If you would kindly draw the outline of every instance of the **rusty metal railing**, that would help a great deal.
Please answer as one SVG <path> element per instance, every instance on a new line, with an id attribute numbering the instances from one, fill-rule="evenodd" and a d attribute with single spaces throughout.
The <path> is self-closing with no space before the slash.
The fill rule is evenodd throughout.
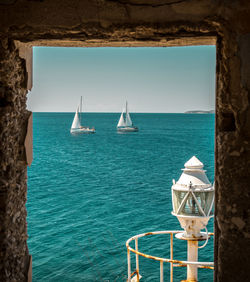
<path id="1" fill-rule="evenodd" d="M 160 282 L 164 282 L 164 270 L 163 272 L 164 263 L 170 263 L 170 282 L 173 282 L 173 267 L 185 267 L 188 265 L 195 265 L 199 268 L 214 269 L 214 262 L 200 262 L 182 261 L 173 259 L 173 235 L 178 233 L 182 233 L 184 231 L 156 231 L 152 232 L 144 233 L 134 236 L 127 240 L 126 245 L 127 250 L 128 272 L 128 282 L 139 282 L 140 278 L 139 269 L 139 256 L 158 261 L 160 262 Z M 139 252 L 138 247 L 138 239 L 146 236 L 155 235 L 160 235 L 163 234 L 170 234 L 170 258 L 163 258 L 150 255 Z M 135 271 L 131 274 L 131 265 L 130 252 L 135 253 L 136 259 L 136 267 Z M 131 248 L 129 244 L 133 241 L 135 241 L 135 249 Z M 213 236 L 213 233 L 208 233 L 209 236 Z"/>

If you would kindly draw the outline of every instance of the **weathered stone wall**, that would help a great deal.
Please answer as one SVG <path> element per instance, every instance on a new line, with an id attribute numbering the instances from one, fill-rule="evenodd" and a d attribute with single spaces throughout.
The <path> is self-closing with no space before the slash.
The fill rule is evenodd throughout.
<path id="1" fill-rule="evenodd" d="M 0 281 L 25 281 L 25 276 L 28 260 L 26 216 L 26 209 L 25 205 L 26 201 L 27 188 L 26 179 L 27 179 L 26 158 L 24 143 L 26 132 L 27 119 L 30 114 L 26 110 L 26 85 L 27 77 L 25 69 L 25 61 L 20 59 L 18 52 L 13 42 L 7 38 L 1 38 L 0 43 L 0 58 L 1 62 L 0 69 L 0 143 L 0 235 Z"/>
<path id="2" fill-rule="evenodd" d="M 1 72 L 0 103 L 0 143 L 0 164 L 1 168 L 0 189 L 0 219 L 4 224 L 0 226 L 0 281 L 25 281 L 27 253 L 26 241 L 26 212 L 25 208 L 26 194 L 26 163 L 23 144 L 25 135 L 28 113 L 25 109 L 27 78 L 24 60 L 20 58 L 12 40 L 21 41 L 27 45 L 74 46 L 165 46 L 201 44 L 214 44 L 216 37 L 217 41 L 216 131 L 216 161 L 215 244 L 215 281 L 248 281 L 250 228 L 249 224 L 250 202 L 249 188 L 250 178 L 250 94 L 250 1 L 238 0 L 225 1 L 221 0 L 84 0 L 47 1 L 41 0 L 0 0 L 0 38 L 6 38 L 1 40 L 0 55 Z"/>
<path id="3" fill-rule="evenodd" d="M 247 268 L 247 261 L 249 261 L 250 245 L 250 226 L 249 222 L 250 216 L 250 189 L 249 185 L 250 175 L 250 127 L 249 86 L 250 78 L 249 74 L 250 60 L 250 38 L 248 30 L 246 34 L 239 34 L 230 26 L 225 29 L 217 45 L 219 50 L 217 61 L 217 93 L 216 136 L 216 204 L 215 225 L 216 239 L 215 243 L 216 277 L 217 281 L 246 281 L 249 274 Z"/>

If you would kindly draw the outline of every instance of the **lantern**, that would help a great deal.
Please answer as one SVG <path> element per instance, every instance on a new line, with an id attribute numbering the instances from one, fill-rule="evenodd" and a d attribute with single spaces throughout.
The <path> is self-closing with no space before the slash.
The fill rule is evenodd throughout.
<path id="1" fill-rule="evenodd" d="M 203 163 L 198 160 L 194 155 L 189 161 L 185 163 L 185 167 L 182 174 L 177 182 L 173 180 L 172 191 L 172 199 L 173 209 L 172 214 L 176 216 L 185 232 L 179 235 L 184 239 L 193 238 L 201 239 L 205 237 L 204 233 L 199 232 L 205 228 L 210 218 L 213 217 L 212 211 L 214 200 L 214 187 L 209 181 L 203 169 Z"/>

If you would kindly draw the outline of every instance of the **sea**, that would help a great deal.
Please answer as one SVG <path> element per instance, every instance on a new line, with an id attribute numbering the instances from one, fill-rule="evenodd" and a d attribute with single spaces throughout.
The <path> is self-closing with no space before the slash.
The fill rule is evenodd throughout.
<path id="1" fill-rule="evenodd" d="M 33 281 L 74 282 L 87 281 L 127 281 L 127 258 L 126 241 L 132 236 L 146 232 L 165 230 L 182 230 L 176 217 L 172 215 L 171 188 L 173 179 L 178 180 L 187 161 L 194 155 L 203 163 L 210 183 L 214 182 L 214 138 L 215 118 L 214 114 L 188 114 L 132 113 L 131 117 L 135 125 L 139 127 L 139 131 L 123 134 L 117 132 L 116 127 L 120 113 L 83 113 L 82 124 L 88 126 L 95 126 L 96 134 L 71 135 L 70 129 L 74 113 L 33 113 L 33 163 L 28 169 L 28 197 L 27 201 L 28 223 L 28 247 L 33 260 Z M 170 235 L 156 235 L 138 239 L 139 251 L 155 256 L 169 258 Z M 160 281 L 160 262 L 139 257 L 141 281 Z M 174 239 L 174 259 L 186 260 L 187 256 L 186 241 Z M 213 261 L 213 238 L 211 238 L 205 248 L 199 250 L 199 261 Z M 208 282 L 213 281 L 213 270 L 199 268 L 198 273 L 199 281 Z M 186 278 L 186 267 L 174 267 L 174 281 L 179 281 Z M 169 281 L 169 263 L 164 263 L 164 281 Z M 131 269 L 135 270 L 135 256 L 131 253 Z M 208 230 L 213 233 L 213 218 L 208 225 Z"/>

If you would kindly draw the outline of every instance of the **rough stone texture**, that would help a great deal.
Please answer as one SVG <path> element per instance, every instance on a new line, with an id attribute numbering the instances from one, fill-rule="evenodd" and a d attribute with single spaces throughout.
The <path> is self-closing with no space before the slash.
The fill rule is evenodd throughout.
<path id="1" fill-rule="evenodd" d="M 217 41 L 216 127 L 215 179 L 216 183 L 215 222 L 215 281 L 248 281 L 249 265 L 250 228 L 249 224 L 250 206 L 249 184 L 250 180 L 250 111 L 249 103 L 250 77 L 250 4 L 247 0 L 92 0 L 52 0 L 0 0 L 0 36 L 1 40 L 0 55 L 0 109 L 1 113 L 0 122 L 0 164 L 1 168 L 0 177 L 0 263 L 0 281 L 24 281 L 27 270 L 26 264 L 28 253 L 26 242 L 27 235 L 25 202 L 26 198 L 26 163 L 23 144 L 27 125 L 28 113 L 25 108 L 27 80 L 25 60 L 20 58 L 13 41 L 20 41 L 28 47 L 36 45 L 61 46 L 163 46 L 213 44 Z"/>
<path id="2" fill-rule="evenodd" d="M 18 51 L 12 41 L 7 38 L 1 38 L 0 43 L 0 58 L 1 62 L 0 69 L 0 75 L 1 79 L 0 84 L 0 152 L 0 223 L 0 281 L 25 281 L 26 266 L 28 258 L 26 220 L 26 206 L 25 208 L 27 187 L 26 180 L 26 158 L 24 148 L 24 143 L 27 119 L 29 114 L 26 110 L 26 85 L 27 77 L 25 69 L 25 61 L 20 59 Z"/>

